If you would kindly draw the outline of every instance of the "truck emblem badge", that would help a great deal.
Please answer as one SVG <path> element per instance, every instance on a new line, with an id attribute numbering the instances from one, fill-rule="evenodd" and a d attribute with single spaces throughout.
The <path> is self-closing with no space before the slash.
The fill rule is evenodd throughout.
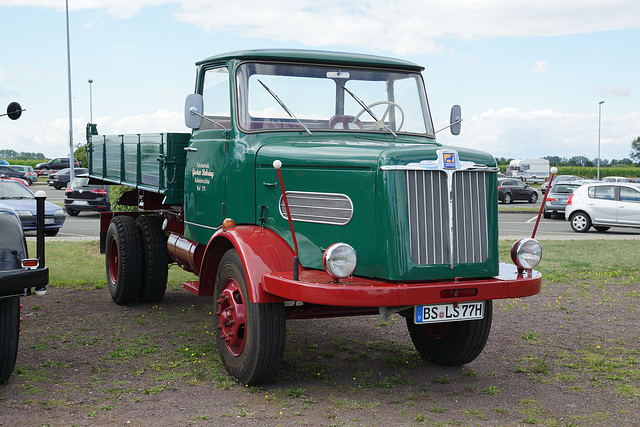
<path id="1" fill-rule="evenodd" d="M 455 152 L 442 152 L 442 158 L 443 168 L 446 169 L 457 169 L 456 164 L 456 159 Z"/>

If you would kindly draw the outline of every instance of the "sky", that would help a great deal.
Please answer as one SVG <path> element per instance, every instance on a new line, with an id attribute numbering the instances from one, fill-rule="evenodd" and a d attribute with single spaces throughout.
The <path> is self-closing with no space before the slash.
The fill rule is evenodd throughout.
<path id="1" fill-rule="evenodd" d="M 66 12 L 64 0 L 0 0 L 0 26 L 5 39 L 0 48 L 0 112 L 4 113 L 9 102 L 18 101 L 26 110 L 17 121 L 0 116 L 0 149 L 39 153 L 51 158 L 69 155 L 70 136 L 74 146 L 85 143 L 85 127 L 91 116 L 100 133 L 188 132 L 183 120 L 184 98 L 194 90 L 195 62 L 215 54 L 242 49 L 271 48 L 315 49 L 373 54 L 409 60 L 425 67 L 424 75 L 435 129 L 447 126 L 451 105 L 462 105 L 462 133 L 456 137 L 445 131 L 437 135 L 441 143 L 484 150 L 499 158 L 537 158 L 547 156 L 598 158 L 598 141 L 602 159 L 628 159 L 632 141 L 640 135 L 640 3 L 636 0 L 537 0 L 321 0 L 68 0 L 72 127 L 70 131 Z"/>

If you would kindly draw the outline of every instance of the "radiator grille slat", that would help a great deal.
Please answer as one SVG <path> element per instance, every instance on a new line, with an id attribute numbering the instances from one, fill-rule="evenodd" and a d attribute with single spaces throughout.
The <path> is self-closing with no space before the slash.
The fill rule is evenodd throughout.
<path id="1" fill-rule="evenodd" d="M 488 259 L 487 190 L 488 173 L 471 171 L 458 171 L 452 174 L 452 189 L 451 206 L 453 233 L 450 232 L 450 221 L 448 179 L 447 173 L 437 170 L 406 170 L 410 248 L 412 260 L 418 265 L 480 263 Z"/>

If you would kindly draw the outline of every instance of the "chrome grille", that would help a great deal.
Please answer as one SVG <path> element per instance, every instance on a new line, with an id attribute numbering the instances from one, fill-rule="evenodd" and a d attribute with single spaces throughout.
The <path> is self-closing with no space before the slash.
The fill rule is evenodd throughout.
<path id="1" fill-rule="evenodd" d="M 452 174 L 451 191 L 451 205 L 449 201 L 448 173 L 437 170 L 406 170 L 410 248 L 412 261 L 419 265 L 477 263 L 483 262 L 488 258 L 487 180 L 490 175 L 485 172 L 471 171 L 457 171 Z"/>
<path id="2" fill-rule="evenodd" d="M 345 225 L 349 223 L 353 214 L 353 204 L 349 197 L 343 194 L 327 193 L 297 192 L 290 192 L 286 192 L 292 219 L 296 221 L 318 223 L 336 225 Z M 284 219 L 288 219 L 283 198 L 281 196 L 279 206 L 280 214 Z"/>

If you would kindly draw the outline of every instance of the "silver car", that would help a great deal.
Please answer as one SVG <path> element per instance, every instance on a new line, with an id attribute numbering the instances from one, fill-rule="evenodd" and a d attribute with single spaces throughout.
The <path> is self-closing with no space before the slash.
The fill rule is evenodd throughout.
<path id="1" fill-rule="evenodd" d="M 607 231 L 611 226 L 626 227 L 640 227 L 640 183 L 596 183 L 584 184 L 573 192 L 568 201 L 565 211 L 565 218 L 569 220 L 572 228 L 576 232 L 587 232 L 592 225 L 599 232 Z"/>
<path id="2" fill-rule="evenodd" d="M 550 218 L 554 214 L 561 214 L 564 216 L 565 209 L 567 205 L 568 200 L 572 193 L 583 184 L 579 181 L 568 182 L 562 181 L 564 182 L 554 182 L 553 187 L 549 190 L 543 211 L 544 218 Z"/>

